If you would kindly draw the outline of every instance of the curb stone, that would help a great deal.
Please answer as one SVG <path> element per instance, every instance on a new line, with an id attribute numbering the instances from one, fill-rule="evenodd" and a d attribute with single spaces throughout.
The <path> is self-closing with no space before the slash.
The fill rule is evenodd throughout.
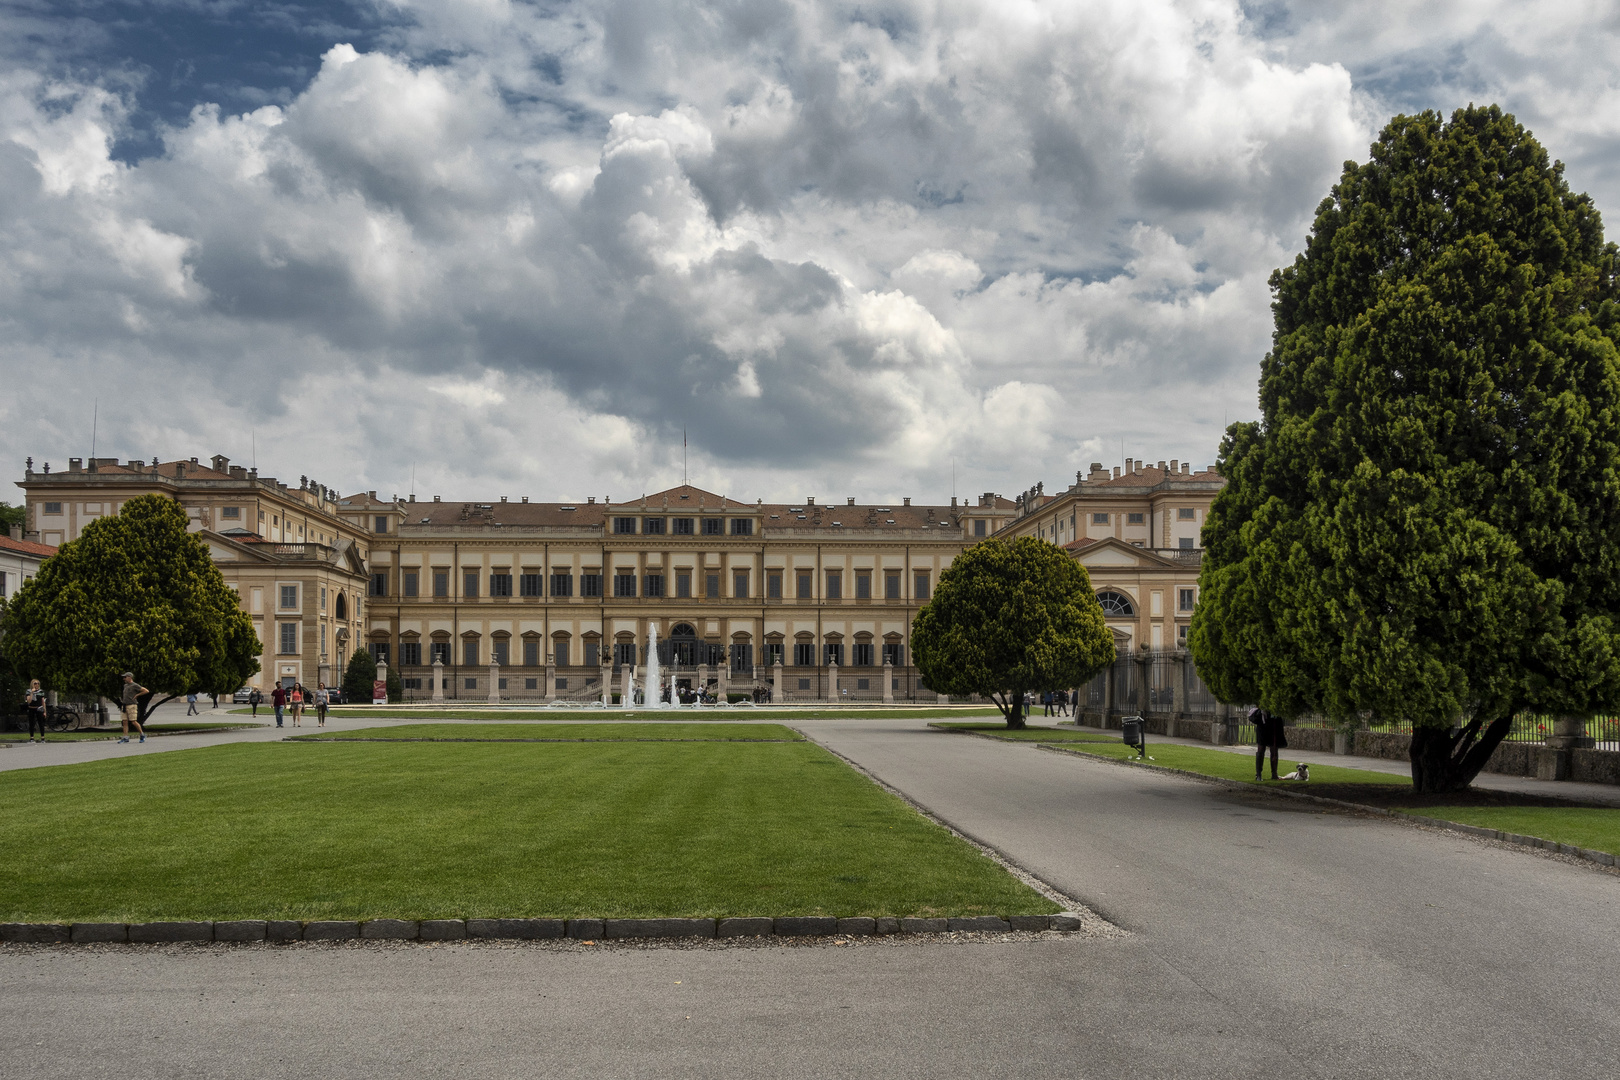
<path id="1" fill-rule="evenodd" d="M 633 938 L 695 937 L 712 938 L 716 932 L 715 919 L 662 918 L 658 919 L 604 919 L 604 936 L 610 939 Z"/>
<path id="2" fill-rule="evenodd" d="M 773 920 L 768 917 L 736 917 L 719 919 L 716 931 L 716 937 L 770 936 L 773 932 Z"/>
<path id="3" fill-rule="evenodd" d="M 213 922 L 151 922 L 128 925 L 129 942 L 135 943 L 186 942 L 197 941 L 204 942 L 213 941 L 214 927 Z"/>
<path id="4" fill-rule="evenodd" d="M 1182 769 L 1125 759 L 1110 758 L 1051 744 L 1036 743 L 1039 749 L 1105 762 L 1192 778 L 1236 791 L 1258 792 L 1269 795 L 1306 801 L 1433 827 L 1477 837 L 1567 855 L 1609 867 L 1620 866 L 1620 859 L 1610 853 L 1513 833 L 1436 818 L 1417 815 L 1349 801 L 1314 795 L 1301 791 L 1270 787 L 1258 787 L 1245 781 L 1235 781 Z"/>
<path id="5" fill-rule="evenodd" d="M 995 916 L 951 918 L 947 920 L 947 929 L 952 932 L 965 931 L 1000 932 L 1007 932 L 1011 930 L 1011 926 L 1008 921 Z"/>
<path id="6" fill-rule="evenodd" d="M 303 926 L 303 940 L 346 940 L 360 938 L 360 925 L 358 921 L 338 921 L 325 920 L 308 922 Z"/>
<path id="7" fill-rule="evenodd" d="M 266 940 L 268 923 L 263 920 L 218 921 L 214 925 L 214 941 L 219 942 L 249 942 Z"/>
<path id="8" fill-rule="evenodd" d="M 567 936 L 572 939 L 583 940 L 591 940 L 600 939 L 603 935 L 603 920 L 597 919 L 568 919 L 567 924 Z"/>
<path id="9" fill-rule="evenodd" d="M 944 918 L 927 918 L 907 917 L 900 920 L 902 933 L 943 933 L 948 932 L 948 920 Z"/>
<path id="10" fill-rule="evenodd" d="M 895 917 L 879 917 L 875 919 L 874 934 L 879 935 L 892 935 L 900 932 L 900 920 Z"/>
<path id="11" fill-rule="evenodd" d="M 128 941 L 128 929 L 126 924 L 118 923 L 82 923 L 73 925 L 71 931 L 71 942 L 78 943 L 123 942 Z"/>
<path id="12" fill-rule="evenodd" d="M 465 921 L 457 919 L 441 919 L 439 920 L 422 920 L 419 925 L 419 939 L 425 941 L 439 941 L 462 940 L 468 936 Z"/>
<path id="13" fill-rule="evenodd" d="M 837 933 L 841 935 L 859 936 L 874 935 L 876 927 L 876 919 L 868 917 L 851 917 L 837 919 Z"/>
<path id="14" fill-rule="evenodd" d="M 0 923 L 0 942 L 50 944 L 72 942 L 70 925 L 59 924 Z"/>
<path id="15" fill-rule="evenodd" d="M 366 920 L 361 926 L 361 937 L 365 939 L 380 940 L 406 940 L 415 939 L 418 935 L 418 923 L 414 920 L 405 920 L 386 918 Z"/>
<path id="16" fill-rule="evenodd" d="M 560 919 L 468 919 L 466 925 L 468 938 L 548 939 L 564 937 L 567 921 Z"/>
<path id="17" fill-rule="evenodd" d="M 266 939 L 273 941 L 285 941 L 302 940 L 304 933 L 304 928 L 302 922 L 287 920 L 271 920 L 266 923 Z"/>
<path id="18" fill-rule="evenodd" d="M 838 933 L 837 918 L 831 917 L 802 916 L 800 917 L 779 917 L 774 920 L 773 930 L 776 936 L 818 936 Z"/>

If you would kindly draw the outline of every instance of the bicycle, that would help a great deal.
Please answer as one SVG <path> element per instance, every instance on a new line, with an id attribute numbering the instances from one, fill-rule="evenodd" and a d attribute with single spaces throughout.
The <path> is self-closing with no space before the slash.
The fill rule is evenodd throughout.
<path id="1" fill-rule="evenodd" d="M 49 731 L 60 732 L 77 730 L 80 726 L 82 721 L 81 715 L 75 707 L 68 705 L 47 706 L 46 715 L 46 725 Z"/>

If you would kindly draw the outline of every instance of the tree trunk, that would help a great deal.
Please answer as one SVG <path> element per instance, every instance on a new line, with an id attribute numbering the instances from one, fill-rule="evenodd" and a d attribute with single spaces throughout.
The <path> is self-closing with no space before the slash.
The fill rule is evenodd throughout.
<path id="1" fill-rule="evenodd" d="M 1410 752 L 1414 790 L 1426 793 L 1447 793 L 1467 789 L 1511 729 L 1513 715 L 1509 713 L 1486 724 L 1479 717 L 1454 734 L 1450 730 L 1433 727 L 1414 726 Z"/>
<path id="2" fill-rule="evenodd" d="M 1022 691 L 1016 691 L 1011 697 L 1010 706 L 1006 713 L 1006 719 L 1008 730 L 1023 730 L 1026 726 L 1024 716 L 1024 695 Z"/>

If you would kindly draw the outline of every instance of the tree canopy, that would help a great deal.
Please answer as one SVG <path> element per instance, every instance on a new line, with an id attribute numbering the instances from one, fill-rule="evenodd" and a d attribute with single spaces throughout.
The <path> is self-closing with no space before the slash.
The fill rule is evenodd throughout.
<path id="1" fill-rule="evenodd" d="M 941 694 L 983 694 L 995 700 L 1011 728 L 1023 728 L 1023 694 L 1078 687 L 1115 659 L 1115 648 L 1085 568 L 1060 548 L 1031 536 L 1007 540 L 986 540 L 963 552 L 941 576 L 931 601 L 915 617 L 912 634 L 913 657 L 928 687 Z"/>
<path id="2" fill-rule="evenodd" d="M 1232 425 L 1222 443 L 1220 472 L 1229 480 L 1205 524 L 1200 598 L 1188 638 L 1202 677 L 1223 700 L 1256 702 L 1287 717 L 1316 711 L 1339 723 L 1406 718 L 1414 724 L 1413 778 L 1420 790 L 1444 791 L 1469 784 L 1523 709 L 1580 716 L 1620 701 L 1620 513 L 1620 370 L 1617 366 L 1616 254 L 1588 197 L 1570 192 L 1561 170 L 1525 128 L 1495 107 L 1469 108 L 1444 121 L 1434 112 L 1393 118 L 1361 166 L 1351 162 L 1319 209 L 1303 254 L 1273 276 L 1274 346 L 1261 365 L 1259 423 Z"/>
<path id="3" fill-rule="evenodd" d="M 23 678 L 37 678 L 56 691 L 118 697 L 122 671 L 128 670 L 154 693 L 142 706 L 142 720 L 158 704 L 182 693 L 231 693 L 258 671 L 261 648 L 251 623 L 200 539 L 187 532 L 187 515 L 178 502 L 163 496 L 149 495 L 127 500 L 118 516 L 100 518 L 86 525 L 79 538 L 62 545 L 4 610 L 5 653 Z"/>
<path id="4" fill-rule="evenodd" d="M 374 657 L 367 649 L 361 646 L 354 651 L 345 669 L 342 681 L 343 699 L 346 704 L 369 704 L 373 701 L 374 685 L 376 677 L 377 667 Z"/>

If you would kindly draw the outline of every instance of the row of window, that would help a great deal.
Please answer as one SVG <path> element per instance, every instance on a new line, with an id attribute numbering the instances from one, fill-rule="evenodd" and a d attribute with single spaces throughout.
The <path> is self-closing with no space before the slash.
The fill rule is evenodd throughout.
<path id="1" fill-rule="evenodd" d="M 735 643 L 726 648 L 710 642 L 682 643 L 696 648 L 674 657 L 681 664 L 718 664 L 728 660 L 735 671 L 753 668 L 753 644 Z M 871 667 L 877 662 L 903 667 L 904 647 L 901 643 L 883 643 L 878 653 L 873 643 L 856 642 L 849 647 L 850 667 Z M 646 647 L 624 641 L 613 645 L 612 662 L 615 667 L 647 663 Z M 816 643 L 806 642 L 793 645 L 793 665 L 801 667 L 817 666 Z M 422 642 L 400 642 L 399 661 L 403 667 L 422 665 Z M 844 643 L 826 643 L 821 646 L 821 665 L 844 666 L 846 653 Z M 785 663 L 784 643 L 766 643 L 760 656 L 765 667 Z M 539 640 L 522 641 L 523 666 L 538 667 L 543 663 Z M 451 664 L 450 642 L 431 642 L 427 663 Z M 509 666 L 510 641 L 497 639 L 491 642 L 490 657 L 498 666 Z M 479 666 L 482 660 L 479 640 L 464 640 L 462 658 L 463 666 Z M 587 667 L 599 667 L 600 642 L 584 641 L 582 664 Z M 552 650 L 555 666 L 566 667 L 570 662 L 570 641 L 554 641 Z M 388 642 L 375 642 L 369 646 L 375 660 L 388 663 L 391 650 Z M 296 624 L 283 624 L 284 643 L 289 632 L 296 633 Z"/>
<path id="2" fill-rule="evenodd" d="M 693 598 L 694 572 L 676 569 L 671 583 L 664 573 L 637 574 L 616 572 L 612 579 L 613 597 Z M 563 599 L 574 595 L 575 576 L 568 573 L 551 574 L 549 584 L 544 574 L 526 573 L 515 576 L 519 597 L 544 597 L 548 583 L 550 596 Z M 513 597 L 514 577 L 511 573 L 488 574 L 488 596 Z M 603 574 L 587 573 L 577 576 L 580 597 L 603 597 Z M 858 570 L 853 573 L 855 599 L 873 599 L 874 572 Z M 882 576 L 883 599 L 903 599 L 901 571 L 887 571 Z M 825 573 L 825 599 L 843 599 L 845 572 L 830 570 Z M 795 598 L 814 599 L 814 571 L 799 571 L 794 576 Z M 484 575 L 475 570 L 464 573 L 460 598 L 478 599 Z M 408 598 L 421 596 L 420 572 L 406 570 L 400 574 L 401 595 Z M 766 571 L 765 596 L 774 599 L 784 598 L 784 571 Z M 733 598 L 751 597 L 751 570 L 733 570 Z M 708 571 L 700 579 L 704 598 L 721 599 L 721 573 Z M 432 597 L 450 597 L 450 572 L 437 569 L 431 573 Z M 914 574 L 914 599 L 925 600 L 930 596 L 931 572 L 921 571 Z M 388 596 L 390 573 L 379 571 L 370 576 L 369 595 Z"/>
<path id="3" fill-rule="evenodd" d="M 1127 525 L 1142 525 L 1146 523 L 1146 512 L 1128 512 L 1124 515 Z M 1177 508 L 1176 513 L 1178 520 L 1188 521 L 1196 520 L 1196 508 Z M 1102 525 L 1110 524 L 1110 513 L 1092 513 L 1091 518 L 1093 524 Z"/>
<path id="4" fill-rule="evenodd" d="M 1129 617 L 1135 615 L 1134 606 L 1129 596 L 1117 591 L 1107 589 L 1097 592 L 1097 597 L 1106 617 Z M 1177 611 L 1183 613 L 1193 612 L 1196 602 L 1196 590 L 1192 588 L 1178 588 L 1177 593 Z"/>
<path id="5" fill-rule="evenodd" d="M 614 517 L 613 522 L 613 533 L 618 535 L 637 534 L 639 521 L 641 535 L 667 535 L 689 535 L 719 536 L 727 533 L 727 518 L 657 517 L 638 518 L 633 517 Z M 732 536 L 753 536 L 754 520 L 749 518 L 729 518 L 729 531 Z"/>

